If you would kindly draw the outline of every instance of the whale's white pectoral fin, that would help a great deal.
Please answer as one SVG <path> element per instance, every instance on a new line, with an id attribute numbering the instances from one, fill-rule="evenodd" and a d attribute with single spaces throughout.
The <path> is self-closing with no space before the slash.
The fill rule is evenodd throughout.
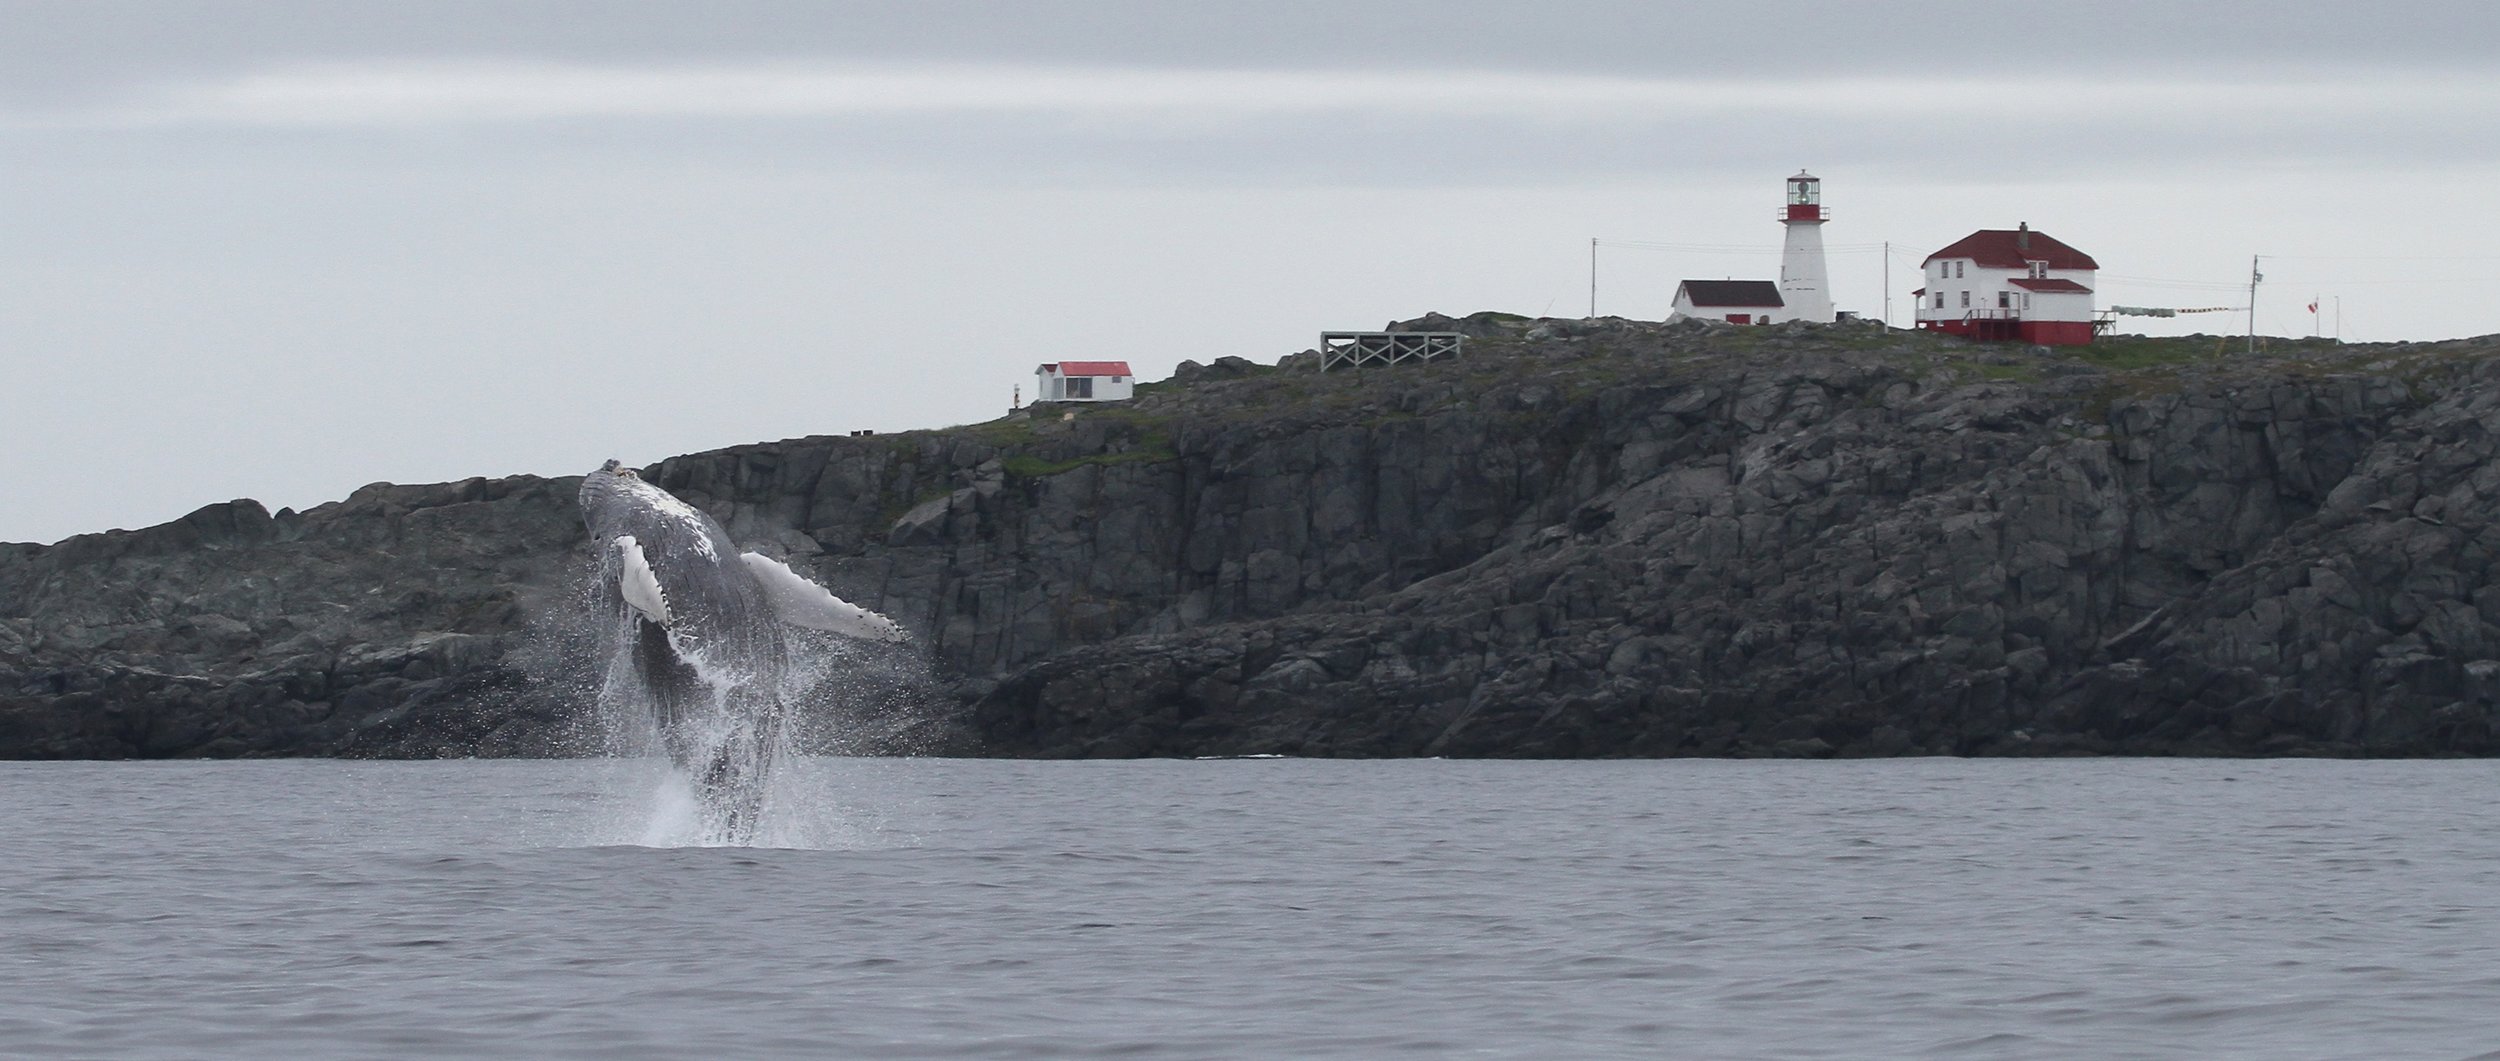
<path id="1" fill-rule="evenodd" d="M 654 623 L 664 627 L 670 623 L 670 613 L 655 572 L 649 563 L 637 540 L 631 535 L 619 535 L 614 540 L 613 546 L 619 558 L 619 590 L 626 603 Z"/>
<path id="2" fill-rule="evenodd" d="M 892 642 L 906 641 L 909 635 L 896 623 L 884 616 L 841 600 L 819 585 L 781 563 L 753 552 L 746 552 L 741 557 L 762 588 L 767 603 L 778 618 L 793 625 L 865 639 Z"/>

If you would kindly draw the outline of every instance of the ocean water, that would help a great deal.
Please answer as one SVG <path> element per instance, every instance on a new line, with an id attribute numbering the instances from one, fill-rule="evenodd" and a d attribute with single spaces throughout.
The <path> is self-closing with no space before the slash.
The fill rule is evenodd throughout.
<path id="1" fill-rule="evenodd" d="M 2500 1058 L 2500 763 L 2477 762 L 2166 761 L 1526 762 L 1236 760 L 1055 763 L 834 759 L 806 761 L 775 848 L 667 847 L 681 808 L 652 763 L 613 761 L 0 763 L 0 1054 L 11 1057 L 1160 1058 L 1483 1057 Z"/>

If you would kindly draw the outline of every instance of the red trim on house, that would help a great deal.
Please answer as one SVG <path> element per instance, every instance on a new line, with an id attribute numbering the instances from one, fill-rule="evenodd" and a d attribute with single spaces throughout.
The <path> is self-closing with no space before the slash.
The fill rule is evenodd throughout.
<path id="1" fill-rule="evenodd" d="M 2089 322 L 2033 321 L 1998 317 L 1918 321 L 1920 329 L 1940 332 L 1976 341 L 2016 341 L 2044 345 L 2089 345 L 2093 337 L 2093 325 Z"/>
<path id="2" fill-rule="evenodd" d="M 2022 341 L 2044 345 L 2089 345 L 2093 337 L 2093 325 L 2089 322 L 2045 321 L 2022 321 L 2019 330 Z"/>

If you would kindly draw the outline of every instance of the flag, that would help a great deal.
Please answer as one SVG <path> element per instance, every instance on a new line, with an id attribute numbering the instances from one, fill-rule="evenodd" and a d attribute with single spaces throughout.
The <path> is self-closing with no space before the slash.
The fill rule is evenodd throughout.
<path id="1" fill-rule="evenodd" d="M 2308 311 L 2315 315 L 2319 310 L 2319 302 L 2313 301 L 2307 305 Z"/>

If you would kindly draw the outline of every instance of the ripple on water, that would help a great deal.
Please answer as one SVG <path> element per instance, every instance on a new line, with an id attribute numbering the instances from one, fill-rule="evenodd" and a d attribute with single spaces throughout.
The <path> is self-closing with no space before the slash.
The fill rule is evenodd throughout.
<path id="1" fill-rule="evenodd" d="M 1906 762 L 1881 763 L 1001 762 L 808 761 L 784 844 L 732 849 L 650 843 L 667 796 L 646 763 L 11 764 L 0 770 L 13 815 L 1 817 L 0 1041 L 22 1056 L 314 1055 L 680 1057 L 733 1041 L 745 1055 L 808 1057 L 1947 1056 L 2471 1056 L 2494 1040 L 2500 850 L 2482 763 Z"/>

